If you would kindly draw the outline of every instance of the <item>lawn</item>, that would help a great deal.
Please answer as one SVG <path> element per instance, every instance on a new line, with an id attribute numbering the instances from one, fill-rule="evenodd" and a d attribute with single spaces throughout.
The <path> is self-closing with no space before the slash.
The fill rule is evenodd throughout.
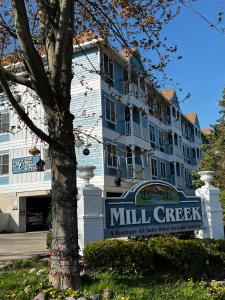
<path id="1" fill-rule="evenodd" d="M 47 275 L 48 269 L 46 261 L 41 261 L 34 259 L 32 260 L 24 260 L 18 261 L 8 270 L 4 270 L 0 271 L 0 300 L 12 299 L 23 300 L 31 300 L 33 296 L 38 294 L 38 292 L 43 291 L 47 292 L 51 299 L 65 299 L 65 297 L 70 296 L 77 298 L 82 295 L 87 297 L 95 293 L 100 293 L 103 289 L 108 288 L 113 291 L 115 300 L 158 300 L 193 299 L 197 300 L 210 299 L 225 299 L 225 289 L 215 286 L 211 288 L 206 287 L 206 283 L 202 281 L 194 282 L 191 278 L 186 281 L 166 275 L 157 278 L 151 277 L 119 275 L 106 273 L 89 276 L 83 276 L 81 288 L 77 291 L 67 290 L 62 293 L 53 289 L 48 283 Z"/>

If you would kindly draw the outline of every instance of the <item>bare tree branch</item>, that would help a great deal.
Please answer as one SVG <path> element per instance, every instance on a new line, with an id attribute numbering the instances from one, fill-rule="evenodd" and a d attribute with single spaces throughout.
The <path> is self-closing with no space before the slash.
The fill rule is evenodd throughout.
<path id="1" fill-rule="evenodd" d="M 55 103 L 53 98 L 52 91 L 48 78 L 46 74 L 42 60 L 39 54 L 35 48 L 32 39 L 29 28 L 29 23 L 26 11 L 24 0 L 16 0 L 18 1 L 13 0 L 12 2 L 14 13 L 15 19 L 15 23 L 16 31 L 22 52 L 24 55 L 24 60 L 31 74 L 31 79 L 39 96 L 42 100 L 44 105 L 49 108 L 51 107 L 55 107 Z"/>
<path id="2" fill-rule="evenodd" d="M 18 39 L 16 34 L 15 31 L 12 30 L 7 24 L 2 15 L 1 13 L 0 15 L 0 26 L 6 31 L 7 31 L 8 34 L 12 37 L 16 39 Z"/>
<path id="3" fill-rule="evenodd" d="M 2 68 L 0 68 L 0 81 L 1 85 L 11 104 L 16 111 L 19 116 L 24 123 L 36 134 L 39 138 L 48 143 L 52 143 L 51 138 L 35 125 L 24 110 L 16 100 L 11 91 L 7 82 L 7 80 L 4 75 L 4 72 Z"/>
<path id="4" fill-rule="evenodd" d="M 3 68 L 2 67 L 2 71 L 6 79 L 15 83 L 21 84 L 25 86 L 29 87 L 29 88 L 34 90 L 35 88 L 33 84 L 30 79 L 28 74 L 20 75 L 16 75 L 16 74 L 9 71 Z"/>

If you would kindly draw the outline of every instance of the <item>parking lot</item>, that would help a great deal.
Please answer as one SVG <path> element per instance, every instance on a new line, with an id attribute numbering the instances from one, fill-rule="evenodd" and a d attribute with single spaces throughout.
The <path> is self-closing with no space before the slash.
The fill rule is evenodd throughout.
<path id="1" fill-rule="evenodd" d="M 47 231 L 43 231 L 37 232 L 38 231 L 34 232 L 18 233 L 4 234 L 0 234 L 0 261 L 3 261 L 12 259 L 16 259 L 21 258 L 19 259 L 30 257 L 36 255 L 43 255 L 48 253 L 47 249 L 46 248 L 46 237 Z"/>

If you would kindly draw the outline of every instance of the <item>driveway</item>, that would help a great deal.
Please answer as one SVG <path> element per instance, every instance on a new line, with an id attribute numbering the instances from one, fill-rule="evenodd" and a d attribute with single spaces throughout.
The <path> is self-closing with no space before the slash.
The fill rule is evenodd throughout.
<path id="1" fill-rule="evenodd" d="M 48 253 L 47 249 L 46 248 L 46 237 L 47 231 L 43 231 L 41 232 L 34 232 L 18 233 L 4 234 L 0 234 L 0 261 L 8 260 L 13 259 L 18 259 L 27 258 L 36 255 L 44 255 Z"/>

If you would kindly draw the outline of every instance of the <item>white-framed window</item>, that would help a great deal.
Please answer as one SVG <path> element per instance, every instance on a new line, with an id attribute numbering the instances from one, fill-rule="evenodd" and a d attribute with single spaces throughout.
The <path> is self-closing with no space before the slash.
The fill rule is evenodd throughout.
<path id="1" fill-rule="evenodd" d="M 4 154 L 0 155 L 0 175 L 7 175 L 9 172 L 9 154 Z"/>
<path id="2" fill-rule="evenodd" d="M 150 124 L 149 127 L 150 140 L 151 146 L 154 150 L 155 148 L 155 126 Z"/>
<path id="3" fill-rule="evenodd" d="M 107 120 L 113 123 L 116 123 L 116 105 L 114 101 L 109 99 L 110 98 L 105 98 L 105 116 L 106 120 Z"/>
<path id="4" fill-rule="evenodd" d="M 160 164 L 161 177 L 162 179 L 166 179 L 166 163 L 161 161 Z"/>
<path id="5" fill-rule="evenodd" d="M 105 76 L 112 80 L 114 79 L 114 70 L 113 61 L 105 54 L 103 54 L 103 72 Z"/>
<path id="6" fill-rule="evenodd" d="M 155 159 L 151 159 L 151 165 L 152 177 L 157 177 L 158 174 L 157 169 L 157 161 Z"/>
<path id="7" fill-rule="evenodd" d="M 0 134 L 3 133 L 8 133 L 9 131 L 9 113 L 0 113 Z"/>
<path id="8" fill-rule="evenodd" d="M 107 144 L 107 165 L 108 167 L 117 168 L 118 163 L 117 158 L 117 149 L 115 145 L 111 144 Z"/>

